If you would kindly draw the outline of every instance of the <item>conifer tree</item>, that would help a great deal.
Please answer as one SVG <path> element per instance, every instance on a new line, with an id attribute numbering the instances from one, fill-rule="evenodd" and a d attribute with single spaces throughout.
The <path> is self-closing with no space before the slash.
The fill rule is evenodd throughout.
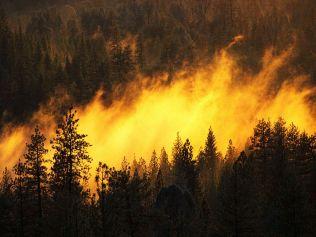
<path id="1" fill-rule="evenodd" d="M 159 192 L 163 186 L 164 186 L 162 173 L 160 169 L 159 168 L 155 182 L 154 193 L 154 197 L 156 198 Z"/>
<path id="2" fill-rule="evenodd" d="M 221 176 L 217 199 L 216 218 L 219 233 L 218 234 L 222 236 L 247 236 L 256 235 L 257 228 L 255 224 L 256 220 L 255 217 L 256 209 L 253 185 L 250 162 L 245 153 L 243 151 L 236 161 L 231 166 L 229 163 L 225 163 Z"/>
<path id="3" fill-rule="evenodd" d="M 155 150 L 154 150 L 151 157 L 149 164 L 149 177 L 153 185 L 154 181 L 155 182 L 158 172 L 159 166 L 158 168 L 158 163 L 157 159 L 158 161 L 157 155 Z"/>
<path id="4" fill-rule="evenodd" d="M 231 161 L 235 159 L 237 154 L 236 149 L 233 144 L 232 140 L 230 138 L 229 143 L 227 149 L 227 151 L 225 157 L 225 161 Z"/>
<path id="5" fill-rule="evenodd" d="M 131 178 L 129 170 L 125 171 L 118 171 L 114 169 L 110 171 L 107 194 L 107 204 L 106 209 L 108 217 L 108 221 L 109 233 L 114 236 L 124 235 L 135 236 L 141 231 L 144 233 L 149 224 L 146 215 L 146 208 L 148 208 L 149 194 L 149 182 L 146 176 L 142 177 L 138 175 L 137 168 Z M 120 226 L 120 228 L 115 228 L 115 226 Z"/>
<path id="6" fill-rule="evenodd" d="M 143 177 L 148 175 L 146 162 L 141 156 L 138 162 L 138 168 L 137 166 L 138 173 L 140 177 Z"/>
<path id="7" fill-rule="evenodd" d="M 254 129 L 253 137 L 252 135 L 251 140 L 250 148 L 251 154 L 256 163 L 255 167 L 256 169 L 256 177 L 258 186 L 258 190 L 262 190 L 261 196 L 266 196 L 267 187 L 268 183 L 268 164 L 271 157 L 271 136 L 272 130 L 270 121 L 260 120 Z M 265 197 L 261 197 L 260 199 L 265 199 Z"/>
<path id="8" fill-rule="evenodd" d="M 53 150 L 55 151 L 53 158 L 52 174 L 52 178 L 53 184 L 59 186 L 59 188 L 66 188 L 67 192 L 71 195 L 74 188 L 83 180 L 83 181 L 87 180 L 89 173 L 89 165 L 93 159 L 88 155 L 87 148 L 91 145 L 85 140 L 87 135 L 78 133 L 78 125 L 79 119 L 76 118 L 76 112 L 71 107 L 67 112 L 63 118 L 56 131 L 56 137 L 51 140 Z M 66 184 L 66 187 L 63 185 Z"/>
<path id="9" fill-rule="evenodd" d="M 216 142 L 214 134 L 211 128 L 210 127 L 209 131 L 205 144 L 204 150 L 200 152 L 198 158 L 199 178 L 201 187 L 202 195 L 204 195 L 209 201 L 211 197 L 211 196 L 215 194 L 216 189 L 217 175 L 217 169 L 219 161 L 219 157 L 216 146 Z"/>
<path id="10" fill-rule="evenodd" d="M 159 169 L 161 172 L 162 177 L 164 186 L 168 186 L 171 182 L 171 170 L 170 163 L 168 159 L 168 155 L 164 147 L 161 150 L 160 156 L 159 159 Z"/>
<path id="11" fill-rule="evenodd" d="M 182 141 L 179 133 L 178 131 L 176 138 L 176 139 L 173 145 L 172 152 L 172 159 L 173 157 L 172 164 L 172 173 L 173 177 L 172 178 L 174 183 L 176 183 L 178 179 L 179 181 L 182 180 L 182 181 L 184 180 L 180 178 L 182 177 L 176 177 L 180 175 L 179 170 L 176 169 L 179 169 L 179 163 L 180 165 L 182 147 Z"/>
<path id="12" fill-rule="evenodd" d="M 135 155 L 134 153 L 134 158 L 131 165 L 131 175 L 134 175 L 135 171 L 138 170 L 138 166 L 139 166 L 135 156 Z"/>
<path id="13" fill-rule="evenodd" d="M 188 139 L 185 142 L 180 149 L 180 151 L 178 154 L 177 150 L 177 146 L 179 145 L 180 141 L 179 136 L 178 136 L 175 143 L 174 148 L 175 159 L 174 162 L 173 170 L 175 178 L 175 184 L 188 189 L 191 193 L 192 194 L 196 194 L 194 193 L 198 190 L 197 177 L 197 173 L 195 165 L 195 161 L 193 159 L 193 148 Z"/>
<path id="14" fill-rule="evenodd" d="M 102 236 L 107 236 L 106 227 L 106 216 L 105 207 L 106 203 L 105 200 L 106 196 L 106 192 L 107 184 L 110 173 L 110 171 L 106 164 L 99 162 L 99 163 L 98 167 L 96 171 L 97 173 L 95 179 L 97 186 L 97 192 L 99 196 L 99 203 L 101 211 L 102 229 Z"/>
<path id="15" fill-rule="evenodd" d="M 43 206 L 42 206 L 44 190 L 47 183 L 47 169 L 45 164 L 48 160 L 44 158 L 48 151 L 45 147 L 45 142 L 46 138 L 44 136 L 40 131 L 38 127 L 36 127 L 34 133 L 31 137 L 31 143 L 26 145 L 28 149 L 24 155 L 25 161 L 25 174 L 27 179 L 27 183 L 29 191 L 36 197 L 37 201 L 37 225 L 36 236 L 41 236 L 43 231 Z"/>
<path id="16" fill-rule="evenodd" d="M 277 235 L 281 235 L 285 234 L 282 229 L 283 229 L 286 221 L 283 219 L 286 215 L 284 212 L 283 205 L 284 199 L 287 192 L 286 177 L 287 170 L 286 149 L 286 135 L 287 131 L 285 125 L 285 120 L 279 119 L 274 125 L 271 131 L 270 142 L 270 157 L 268 161 L 268 175 L 266 178 L 266 195 L 264 213 L 265 216 L 264 221 L 267 230 L 269 230 Z"/>
<path id="17" fill-rule="evenodd" d="M 27 187 L 26 183 L 27 181 L 25 173 L 26 167 L 25 169 L 25 164 L 19 159 L 18 163 L 14 166 L 14 172 L 16 176 L 14 181 L 15 187 L 15 193 L 17 197 L 18 205 L 17 204 L 18 220 L 18 224 L 19 222 L 18 229 L 18 236 L 23 237 L 25 236 L 25 208 L 25 200 L 27 192 L 26 186 Z"/>
<path id="18" fill-rule="evenodd" d="M 14 225 L 16 220 L 14 218 L 14 197 L 13 193 L 14 187 L 13 179 L 11 175 L 11 172 L 6 168 L 5 168 L 2 174 L 1 180 L 0 183 L 0 236 L 13 236 L 14 230 L 15 230 Z"/>
<path id="19" fill-rule="evenodd" d="M 52 146 L 55 152 L 53 158 L 53 164 L 51 169 L 52 173 L 50 183 L 54 198 L 63 197 L 66 203 L 65 221 L 66 221 L 65 233 L 70 236 L 75 235 L 78 231 L 78 226 L 73 223 L 77 221 L 78 207 L 83 189 L 82 183 L 85 183 L 88 179 L 90 165 L 92 158 L 88 155 L 87 148 L 91 145 L 85 140 L 87 135 L 78 133 L 78 119 L 75 117 L 76 113 L 71 107 L 67 112 L 60 122 L 56 131 L 56 137 L 51 140 Z"/>

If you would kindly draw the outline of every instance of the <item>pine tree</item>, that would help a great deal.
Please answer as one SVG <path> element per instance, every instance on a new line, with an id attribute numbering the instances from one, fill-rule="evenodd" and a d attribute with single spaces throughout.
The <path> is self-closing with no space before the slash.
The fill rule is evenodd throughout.
<path id="1" fill-rule="evenodd" d="M 287 227 L 285 227 L 285 231 L 288 231 L 295 236 L 307 235 L 313 231 L 313 211 L 315 210 L 309 201 L 308 202 L 310 193 L 313 193 L 314 186 L 312 182 L 314 169 L 313 156 L 313 136 L 309 136 L 304 132 L 300 133 L 295 125 L 291 124 L 287 131 L 286 140 L 286 153 L 287 165 L 284 171 L 284 179 L 282 185 L 282 191 L 283 203 L 286 203 L 286 208 L 283 213 L 286 215 L 286 218 L 289 223 Z"/>
<path id="2" fill-rule="evenodd" d="M 155 200 L 157 196 L 163 186 L 164 186 L 162 173 L 160 169 L 159 170 L 157 174 L 156 180 L 155 181 L 154 194 Z"/>
<path id="3" fill-rule="evenodd" d="M 147 171 L 147 167 L 146 162 L 141 156 L 138 162 L 138 168 L 137 168 L 139 176 L 142 177 L 146 176 L 148 175 Z"/>
<path id="4" fill-rule="evenodd" d="M 175 159 L 174 162 L 173 171 L 174 175 L 175 183 L 176 184 L 184 188 L 186 188 L 194 195 L 197 190 L 198 190 L 197 177 L 197 173 L 195 165 L 195 161 L 193 159 L 193 148 L 188 139 L 186 141 L 182 146 L 178 154 L 177 147 L 180 143 L 181 144 L 179 136 L 178 136 L 175 143 L 174 148 Z"/>
<path id="5" fill-rule="evenodd" d="M 14 211 L 14 197 L 13 193 L 14 187 L 13 179 L 10 172 L 7 168 L 5 168 L 2 174 L 1 180 L 0 183 L 0 236 L 13 236 L 14 232 L 14 226 L 15 222 L 14 215 L 13 209 Z"/>
<path id="6" fill-rule="evenodd" d="M 286 215 L 283 208 L 283 202 L 287 191 L 286 184 L 286 176 L 285 176 L 287 167 L 286 152 L 286 129 L 284 120 L 279 119 L 274 125 L 271 131 L 270 147 L 270 151 L 271 157 L 268 161 L 268 177 L 266 177 L 266 186 L 267 195 L 265 201 L 266 201 L 264 211 L 265 216 L 264 221 L 265 221 L 266 229 L 277 235 L 284 235 L 283 229 L 285 231 L 286 220 L 284 219 Z"/>
<path id="7" fill-rule="evenodd" d="M 107 236 L 106 227 L 106 214 L 105 209 L 106 201 L 105 203 L 106 193 L 107 183 L 109 178 L 110 172 L 110 171 L 106 164 L 99 162 L 99 163 L 98 167 L 96 171 L 97 173 L 95 179 L 97 186 L 97 192 L 99 196 L 99 203 L 101 211 L 102 229 L 102 236 Z"/>
<path id="8" fill-rule="evenodd" d="M 43 231 L 43 210 L 42 203 L 44 190 L 47 183 L 47 169 L 45 165 L 47 161 L 44 156 L 46 155 L 48 151 L 45 147 L 45 142 L 46 138 L 44 136 L 40 131 L 38 127 L 36 127 L 34 133 L 31 137 L 31 143 L 27 145 L 27 151 L 24 155 L 25 161 L 25 174 L 27 178 L 27 182 L 28 188 L 36 197 L 37 201 L 37 221 L 36 236 L 41 236 Z"/>
<path id="9" fill-rule="evenodd" d="M 235 148 L 231 139 L 230 138 L 229 143 L 227 149 L 227 151 L 225 157 L 225 161 L 232 161 L 236 158 L 237 154 L 236 148 Z"/>
<path id="10" fill-rule="evenodd" d="M 257 151 L 260 153 L 257 155 L 268 155 L 268 153 L 267 149 L 269 148 L 271 139 L 271 125 L 270 121 L 260 120 L 259 121 L 254 129 L 254 133 L 252 137 L 251 138 L 251 146 L 250 148 L 255 151 Z"/>
<path id="11" fill-rule="evenodd" d="M 73 223 L 77 221 L 77 215 L 78 207 L 83 189 L 82 182 L 86 182 L 88 179 L 90 164 L 92 160 L 88 154 L 87 149 L 90 145 L 85 139 L 87 135 L 78 133 L 78 119 L 75 118 L 76 113 L 72 108 L 67 111 L 56 131 L 56 137 L 51 140 L 52 146 L 55 152 L 53 158 L 53 164 L 51 170 L 52 175 L 50 183 L 54 198 L 63 197 L 66 205 L 66 215 L 65 219 L 66 223 L 65 230 L 67 235 L 71 236 L 76 234 L 78 231 L 77 227 L 79 227 Z"/>
<path id="12" fill-rule="evenodd" d="M 181 158 L 182 144 L 181 138 L 178 132 L 176 138 L 176 139 L 173 145 L 172 152 L 172 156 L 173 158 L 172 163 L 172 167 L 173 183 L 177 183 L 179 181 L 184 181 L 183 177 L 179 177 L 180 175 L 184 176 L 180 173 L 180 171 Z"/>
<path id="13" fill-rule="evenodd" d="M 69 194 L 71 194 L 75 186 L 79 185 L 81 180 L 86 181 L 88 177 L 89 171 L 89 165 L 92 160 L 88 154 L 87 149 L 90 145 L 85 139 L 87 135 L 78 133 L 78 125 L 79 119 L 75 119 L 76 113 L 71 107 L 67 112 L 63 118 L 61 124 L 60 122 L 56 131 L 56 137 L 51 140 L 52 147 L 55 151 L 53 158 L 52 175 L 52 180 L 54 184 L 59 186 L 59 188 L 63 188 L 64 184 L 67 184 L 66 188 Z"/>
<path id="14" fill-rule="evenodd" d="M 205 147 L 203 151 L 201 151 L 198 157 L 199 178 L 201 187 L 202 195 L 206 196 L 206 197 L 209 201 L 212 195 L 213 196 L 215 192 L 216 188 L 217 176 L 217 169 L 219 161 L 219 157 L 216 146 L 216 142 L 214 134 L 211 128 L 210 127 L 209 132 L 205 143 Z"/>
<path id="15" fill-rule="evenodd" d="M 164 147 L 163 149 L 162 147 L 159 159 L 159 169 L 161 172 L 162 177 L 164 186 L 168 186 L 171 182 L 171 170 L 170 163 L 168 159 L 168 155 Z"/>
<path id="16" fill-rule="evenodd" d="M 272 132 L 271 125 L 270 121 L 260 120 L 254 129 L 253 136 L 249 139 L 251 139 L 250 149 L 252 158 L 253 158 L 256 164 L 255 164 L 257 184 L 258 194 L 260 191 L 260 200 L 264 201 L 266 199 L 268 182 L 268 173 L 269 169 L 268 168 L 269 160 L 271 157 L 271 136 Z"/>
<path id="17" fill-rule="evenodd" d="M 114 169 L 110 172 L 108 185 L 106 210 L 108 218 L 108 232 L 113 236 L 118 236 L 122 235 L 135 236 L 139 233 L 146 233 L 146 229 L 149 225 L 146 211 L 148 207 L 149 195 L 149 181 L 146 176 L 142 177 L 138 175 L 137 168 L 132 177 L 131 178 L 129 170 L 125 171 L 118 171 Z M 115 226 L 119 226 L 121 228 L 116 228 Z"/>
<path id="18" fill-rule="evenodd" d="M 211 128 L 210 127 L 209 132 L 206 141 L 204 150 L 206 165 L 211 171 L 213 176 L 214 181 L 215 180 L 216 170 L 218 155 L 216 146 L 216 142 L 214 134 Z"/>
<path id="19" fill-rule="evenodd" d="M 14 172 L 16 176 L 14 181 L 15 185 L 15 193 L 17 197 L 18 205 L 17 210 L 18 208 L 18 219 L 19 223 L 18 228 L 18 236 L 22 237 L 25 236 L 25 223 L 24 225 L 25 219 L 25 212 L 24 214 L 25 206 L 24 208 L 27 190 L 26 189 L 27 185 L 26 184 L 27 181 L 25 173 L 26 167 L 25 169 L 25 164 L 19 159 L 18 163 L 14 166 Z"/>
<path id="20" fill-rule="evenodd" d="M 154 150 L 151 157 L 149 164 L 149 177 L 152 183 L 152 185 L 155 181 L 157 176 L 158 170 L 159 169 L 157 159 L 158 161 L 157 155 L 155 150 Z"/>
<path id="21" fill-rule="evenodd" d="M 135 171 L 139 169 L 138 166 L 139 166 L 135 156 L 135 153 L 134 156 L 131 166 L 131 175 L 134 175 Z"/>
<path id="22" fill-rule="evenodd" d="M 217 199 L 216 218 L 218 234 L 220 236 L 248 236 L 257 235 L 257 229 L 255 224 L 256 220 L 254 215 L 256 212 L 253 184 L 250 161 L 249 160 L 243 151 L 233 165 L 226 162 L 221 175 Z"/>
<path id="23" fill-rule="evenodd" d="M 179 132 L 178 131 L 176 138 L 176 139 L 173 145 L 172 151 L 172 155 L 173 159 L 172 162 L 173 176 L 175 176 L 175 172 L 176 172 L 175 168 L 177 163 L 178 163 L 181 158 L 182 142 Z M 173 179 L 176 179 L 176 177 L 173 177 Z"/>
<path id="24" fill-rule="evenodd" d="M 274 176 L 276 181 L 277 178 L 283 178 L 283 176 L 282 172 L 284 169 L 286 165 L 286 137 L 287 131 L 286 124 L 284 120 L 280 118 L 274 125 L 271 136 L 271 147 L 273 152 L 272 153 L 273 158 L 272 161 L 274 163 L 273 167 L 275 170 Z"/>

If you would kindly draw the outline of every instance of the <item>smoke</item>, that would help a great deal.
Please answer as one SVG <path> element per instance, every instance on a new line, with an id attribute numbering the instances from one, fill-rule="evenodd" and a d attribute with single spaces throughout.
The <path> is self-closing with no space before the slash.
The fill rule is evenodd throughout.
<path id="1" fill-rule="evenodd" d="M 93 172 L 99 161 L 105 162 L 110 166 L 119 167 L 124 155 L 131 161 L 136 156 L 148 160 L 153 150 L 159 151 L 164 146 L 169 152 L 178 131 L 182 138 L 189 138 L 194 148 L 195 156 L 204 144 L 210 125 L 215 134 L 219 151 L 225 154 L 229 139 L 232 139 L 234 144 L 239 150 L 243 149 L 258 120 L 264 118 L 273 122 L 280 117 L 284 118 L 288 124 L 293 123 L 310 134 L 316 131 L 315 116 L 312 111 L 313 105 L 309 98 L 315 94 L 315 87 L 308 86 L 309 77 L 302 75 L 283 78 L 283 82 L 276 87 L 280 70 L 285 67 L 292 54 L 290 49 L 278 55 L 273 55 L 273 50 L 267 50 L 262 60 L 262 69 L 256 74 L 246 73 L 240 70 L 236 60 L 225 50 L 219 52 L 212 63 L 193 70 L 184 70 L 177 73 L 171 84 L 166 84 L 166 76 L 162 75 L 154 78 L 145 78 L 141 76 L 127 86 L 125 95 L 110 106 L 105 106 L 102 102 L 102 91 L 100 90 L 92 101 L 86 106 L 77 108 L 79 119 L 79 131 L 88 135 L 87 140 L 93 145 L 88 149 L 93 160 Z M 0 167 L 11 166 L 23 153 L 27 141 L 35 122 L 39 122 L 47 137 L 53 137 L 55 128 L 54 117 L 49 115 L 44 117 L 43 108 L 34 116 L 34 120 L 29 124 L 18 127 L 7 129 L 0 139 Z M 243 38 L 237 36 L 235 43 Z"/>

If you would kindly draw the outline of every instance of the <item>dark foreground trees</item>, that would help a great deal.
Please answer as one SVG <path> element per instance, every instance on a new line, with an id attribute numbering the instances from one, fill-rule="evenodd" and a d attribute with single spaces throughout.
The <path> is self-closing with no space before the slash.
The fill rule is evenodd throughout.
<path id="1" fill-rule="evenodd" d="M 24 156 L 25 164 L 25 172 L 28 190 L 29 194 L 28 195 L 32 197 L 33 205 L 37 206 L 36 207 L 36 218 L 37 220 L 35 224 L 36 226 L 34 236 L 42 236 L 43 232 L 43 227 L 44 223 L 43 218 L 43 203 L 44 195 L 47 195 L 48 175 L 47 169 L 46 165 L 47 161 L 45 157 L 48 151 L 45 147 L 45 142 L 46 138 L 41 133 L 38 127 L 36 127 L 34 133 L 31 137 L 31 143 L 26 145 L 27 147 L 27 151 Z"/>
<path id="2" fill-rule="evenodd" d="M 230 140 L 225 158 L 217 151 L 215 136 L 212 130 L 209 131 L 205 146 L 195 159 L 193 155 L 193 149 L 188 139 L 183 143 L 178 133 L 173 148 L 173 160 L 169 162 L 166 150 L 162 149 L 160 157 L 154 152 L 147 167 L 143 158 L 138 161 L 135 159 L 131 168 L 125 157 L 122 163 L 122 169 L 109 168 L 106 164 L 101 162 L 96 169 L 95 184 L 91 186 L 87 184 L 91 159 L 87 152 L 89 145 L 84 134 L 78 132 L 78 120 L 74 111 L 69 109 L 61 121 L 52 142 L 53 154 L 52 163 L 47 163 L 48 156 L 44 137 L 37 126 L 27 146 L 25 156 L 15 165 L 13 174 L 6 168 L 0 181 L 0 236 L 166 236 L 312 236 L 315 232 L 315 163 L 316 137 L 300 132 L 294 125 L 286 126 L 282 118 L 272 125 L 269 121 L 261 120 L 256 126 L 248 148 L 238 154 Z"/>
<path id="3" fill-rule="evenodd" d="M 57 229 L 59 233 L 68 236 L 78 236 L 82 227 L 80 222 L 83 221 L 84 216 L 84 212 L 83 208 L 85 204 L 85 199 L 88 194 L 84 187 L 88 181 L 91 158 L 87 153 L 87 149 L 90 145 L 85 139 L 87 135 L 78 133 L 78 120 L 75 116 L 76 112 L 71 109 L 65 114 L 56 131 L 56 137 L 51 141 L 54 152 L 51 171 L 50 185 L 52 198 L 52 204 L 56 212 L 56 224 L 60 226 Z M 63 219 L 63 223 L 59 221 Z"/>

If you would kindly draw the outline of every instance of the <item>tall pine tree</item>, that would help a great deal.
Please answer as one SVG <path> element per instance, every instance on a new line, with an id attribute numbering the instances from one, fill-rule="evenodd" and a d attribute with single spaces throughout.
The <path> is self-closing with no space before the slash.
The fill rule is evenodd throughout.
<path id="1" fill-rule="evenodd" d="M 58 126 L 56 133 L 56 137 L 52 139 L 51 143 L 54 150 L 53 163 L 51 170 L 51 190 L 52 188 L 54 198 L 62 198 L 66 205 L 64 214 L 65 222 L 64 232 L 68 236 L 75 236 L 78 232 L 78 209 L 83 200 L 82 200 L 84 192 L 82 184 L 86 182 L 88 179 L 90 164 L 92 160 L 88 154 L 87 149 L 90 145 L 86 140 L 87 135 L 78 133 L 78 119 L 75 117 L 76 113 L 71 107 L 67 112 Z"/>
<path id="2" fill-rule="evenodd" d="M 31 137 L 31 143 L 27 145 L 27 150 L 24 155 L 25 161 L 25 173 L 27 178 L 29 191 L 32 193 L 37 201 L 37 221 L 36 236 L 42 236 L 43 232 L 43 205 L 42 207 L 43 199 L 43 194 L 47 184 L 48 179 L 47 170 L 45 163 L 48 160 L 44 158 L 48 151 L 45 147 L 45 142 L 46 138 L 44 136 L 40 131 L 38 127 L 36 127 L 34 133 Z"/>

